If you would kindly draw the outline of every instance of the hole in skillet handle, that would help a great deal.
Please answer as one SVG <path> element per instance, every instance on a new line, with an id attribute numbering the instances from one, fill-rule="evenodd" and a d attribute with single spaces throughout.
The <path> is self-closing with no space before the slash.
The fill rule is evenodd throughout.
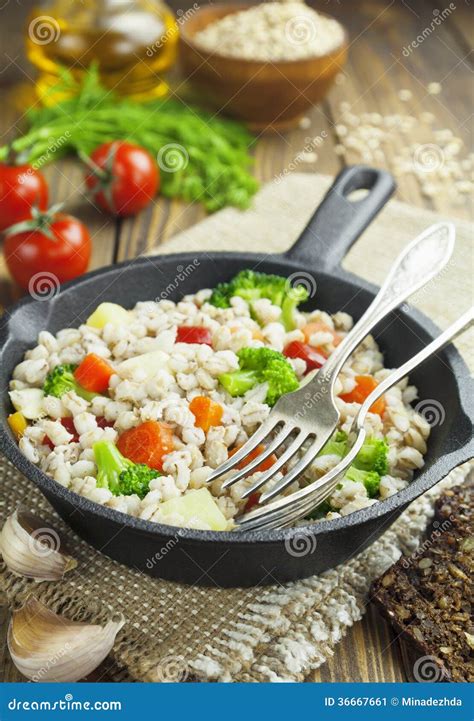
<path id="1" fill-rule="evenodd" d="M 362 200 L 367 197 L 370 191 L 366 188 L 361 188 L 352 190 L 345 196 L 347 200 L 353 203 Z"/>
<path id="2" fill-rule="evenodd" d="M 359 165 L 344 168 L 338 175 L 294 245 L 286 252 L 285 257 L 304 263 L 306 267 L 327 271 L 337 270 L 343 258 L 352 245 L 380 211 L 394 192 L 396 185 L 392 176 L 386 171 Z M 361 191 L 365 191 L 362 198 Z"/>

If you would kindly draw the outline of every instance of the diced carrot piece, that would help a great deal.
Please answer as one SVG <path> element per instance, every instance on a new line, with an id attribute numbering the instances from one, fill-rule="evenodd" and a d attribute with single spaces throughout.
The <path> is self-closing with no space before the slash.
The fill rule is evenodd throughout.
<path id="1" fill-rule="evenodd" d="M 342 340 L 341 336 L 335 331 L 323 322 L 321 321 L 315 321 L 309 323 L 303 327 L 302 332 L 304 333 L 306 342 L 309 343 L 312 335 L 318 332 L 322 332 L 331 333 L 333 337 L 332 344 L 337 347 Z"/>
<path id="2" fill-rule="evenodd" d="M 147 421 L 135 427 L 125 431 L 119 436 L 117 443 L 117 447 L 123 456 L 136 463 L 143 463 L 152 468 L 161 471 L 163 463 L 163 457 L 174 450 L 173 435 L 171 427 L 164 423 L 156 421 Z"/>
<path id="3" fill-rule="evenodd" d="M 237 465 L 237 468 L 240 469 L 244 468 L 249 462 L 256 458 L 265 450 L 265 446 L 262 444 L 260 444 L 252 451 L 246 456 L 246 458 Z M 262 462 L 253 472 L 262 472 L 267 470 L 276 462 L 277 458 L 276 454 L 272 454 Z M 236 453 L 240 446 L 234 448 L 229 451 L 228 456 L 230 457 Z"/>
<path id="4" fill-rule="evenodd" d="M 220 425 L 223 413 L 223 409 L 221 405 L 213 401 L 209 398 L 205 396 L 198 396 L 193 399 L 189 405 L 189 408 L 195 417 L 196 420 L 195 425 L 201 428 L 205 432 L 207 432 L 211 426 L 216 426 Z"/>
<path id="5" fill-rule="evenodd" d="M 350 403 L 357 403 L 362 404 L 370 394 L 378 385 L 378 381 L 371 375 L 360 375 L 355 378 L 357 383 L 356 387 L 349 393 L 341 395 L 340 398 L 344 401 Z M 383 396 L 371 406 L 370 411 L 371 412 L 382 416 L 385 410 L 386 404 L 385 399 Z"/>
<path id="6" fill-rule="evenodd" d="M 7 418 L 8 423 L 14 435 L 18 439 L 23 435 L 28 425 L 27 421 L 21 412 L 17 411 L 17 412 L 10 414 Z"/>
<path id="7" fill-rule="evenodd" d="M 74 372 L 74 376 L 77 382 L 87 391 L 99 393 L 105 393 L 108 389 L 109 381 L 114 372 L 113 368 L 101 357 L 93 353 L 87 355 Z"/>

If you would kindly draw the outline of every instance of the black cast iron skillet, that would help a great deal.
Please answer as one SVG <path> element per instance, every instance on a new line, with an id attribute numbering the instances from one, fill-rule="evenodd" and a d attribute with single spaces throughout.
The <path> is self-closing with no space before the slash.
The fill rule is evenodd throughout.
<path id="1" fill-rule="evenodd" d="M 317 281 L 317 293 L 306 306 L 324 309 L 331 313 L 342 309 L 358 319 L 374 297 L 375 287 L 341 269 L 339 263 L 347 250 L 389 198 L 395 186 L 389 174 L 358 166 L 343 170 L 295 245 L 282 256 L 232 252 L 196 255 L 189 253 L 137 259 L 96 271 L 64 285 L 59 294 L 47 301 L 22 300 L 9 313 L 0 332 L 0 387 L 4 389 L 1 408 L 0 449 L 40 489 L 60 515 L 81 537 L 112 558 L 149 574 L 180 582 L 227 586 L 264 584 L 303 578 L 332 567 L 365 549 L 390 525 L 412 500 L 443 478 L 451 469 L 473 456 L 469 412 L 473 403 L 467 367 L 453 346 L 426 363 L 412 376 L 422 399 L 434 399 L 445 414 L 444 421 L 433 427 L 424 468 L 406 489 L 387 500 L 343 518 L 299 528 L 240 533 L 220 533 L 170 527 L 141 520 L 94 503 L 60 486 L 23 456 L 5 423 L 10 410 L 7 389 L 13 369 L 28 348 L 35 345 L 39 331 L 45 328 L 54 333 L 64 327 L 75 327 L 85 320 L 98 303 L 107 300 L 132 308 L 137 301 L 162 297 L 164 291 L 174 299 L 230 278 L 245 267 L 283 275 L 311 273 Z M 437 328 L 419 312 L 409 309 L 392 313 L 375 333 L 389 367 L 396 367 L 437 335 Z M 350 201 L 347 195 L 360 188 L 369 189 L 364 200 Z M 308 533 L 309 543 L 299 544 L 295 534 Z"/>

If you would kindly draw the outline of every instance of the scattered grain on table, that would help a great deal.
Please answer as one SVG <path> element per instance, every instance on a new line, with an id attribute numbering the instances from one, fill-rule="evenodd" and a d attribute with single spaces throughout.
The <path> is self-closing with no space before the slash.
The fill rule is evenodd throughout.
<path id="1" fill-rule="evenodd" d="M 457 137 L 450 128 L 436 128 L 434 114 L 424 111 L 419 114 L 397 113 L 384 115 L 374 112 L 356 113 L 348 100 L 339 104 L 339 112 L 335 128 L 338 140 L 334 150 L 337 156 L 343 156 L 349 151 L 364 163 L 391 168 L 396 178 L 412 174 L 419 181 L 422 193 L 430 198 L 441 194 L 454 204 L 459 205 L 465 202 L 465 196 L 473 192 L 474 154 L 467 152 L 462 139 Z M 411 91 L 402 89 L 398 94 L 401 101 L 406 102 L 413 98 Z M 438 83 L 430 83 L 427 89 L 430 94 L 437 94 L 441 89 Z M 401 133 L 404 142 L 399 143 Z"/>

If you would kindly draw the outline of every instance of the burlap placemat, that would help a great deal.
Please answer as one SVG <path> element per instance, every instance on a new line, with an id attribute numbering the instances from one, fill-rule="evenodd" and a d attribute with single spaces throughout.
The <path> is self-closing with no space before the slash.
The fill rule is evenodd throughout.
<path id="1" fill-rule="evenodd" d="M 54 610 L 76 620 L 103 621 L 113 613 L 122 612 L 127 622 L 118 636 L 113 653 L 119 670 L 113 673 L 115 680 L 172 681 L 191 679 L 206 681 L 300 681 L 333 654 L 335 645 L 351 625 L 363 615 L 370 583 L 403 553 L 413 551 L 432 513 L 432 503 L 443 487 L 461 481 L 469 469 L 464 465 L 415 502 L 379 541 L 349 562 L 320 576 L 293 583 L 250 589 L 198 588 L 152 579 L 118 564 L 90 548 L 54 517 L 55 525 L 67 534 L 79 566 L 58 583 L 24 581 L 0 566 L 0 583 L 10 602 L 19 604 L 32 592 Z M 242 247 L 272 252 L 289 246 L 329 184 L 328 178 L 297 174 L 260 191 L 253 210 L 243 214 L 232 210 L 223 211 L 169 242 L 161 251 Z M 402 245 L 437 217 L 432 214 L 392 202 L 348 256 L 346 266 L 375 281 L 380 281 L 389 263 Z M 457 223 L 458 243 L 454 260 L 430 292 L 420 293 L 415 302 L 443 326 L 471 303 L 470 281 L 471 237 L 467 223 Z M 21 502 L 46 517 L 54 518 L 42 495 L 7 462 L 0 459 L 1 521 Z M 469 352 L 465 341 L 461 345 L 464 352 Z"/>

